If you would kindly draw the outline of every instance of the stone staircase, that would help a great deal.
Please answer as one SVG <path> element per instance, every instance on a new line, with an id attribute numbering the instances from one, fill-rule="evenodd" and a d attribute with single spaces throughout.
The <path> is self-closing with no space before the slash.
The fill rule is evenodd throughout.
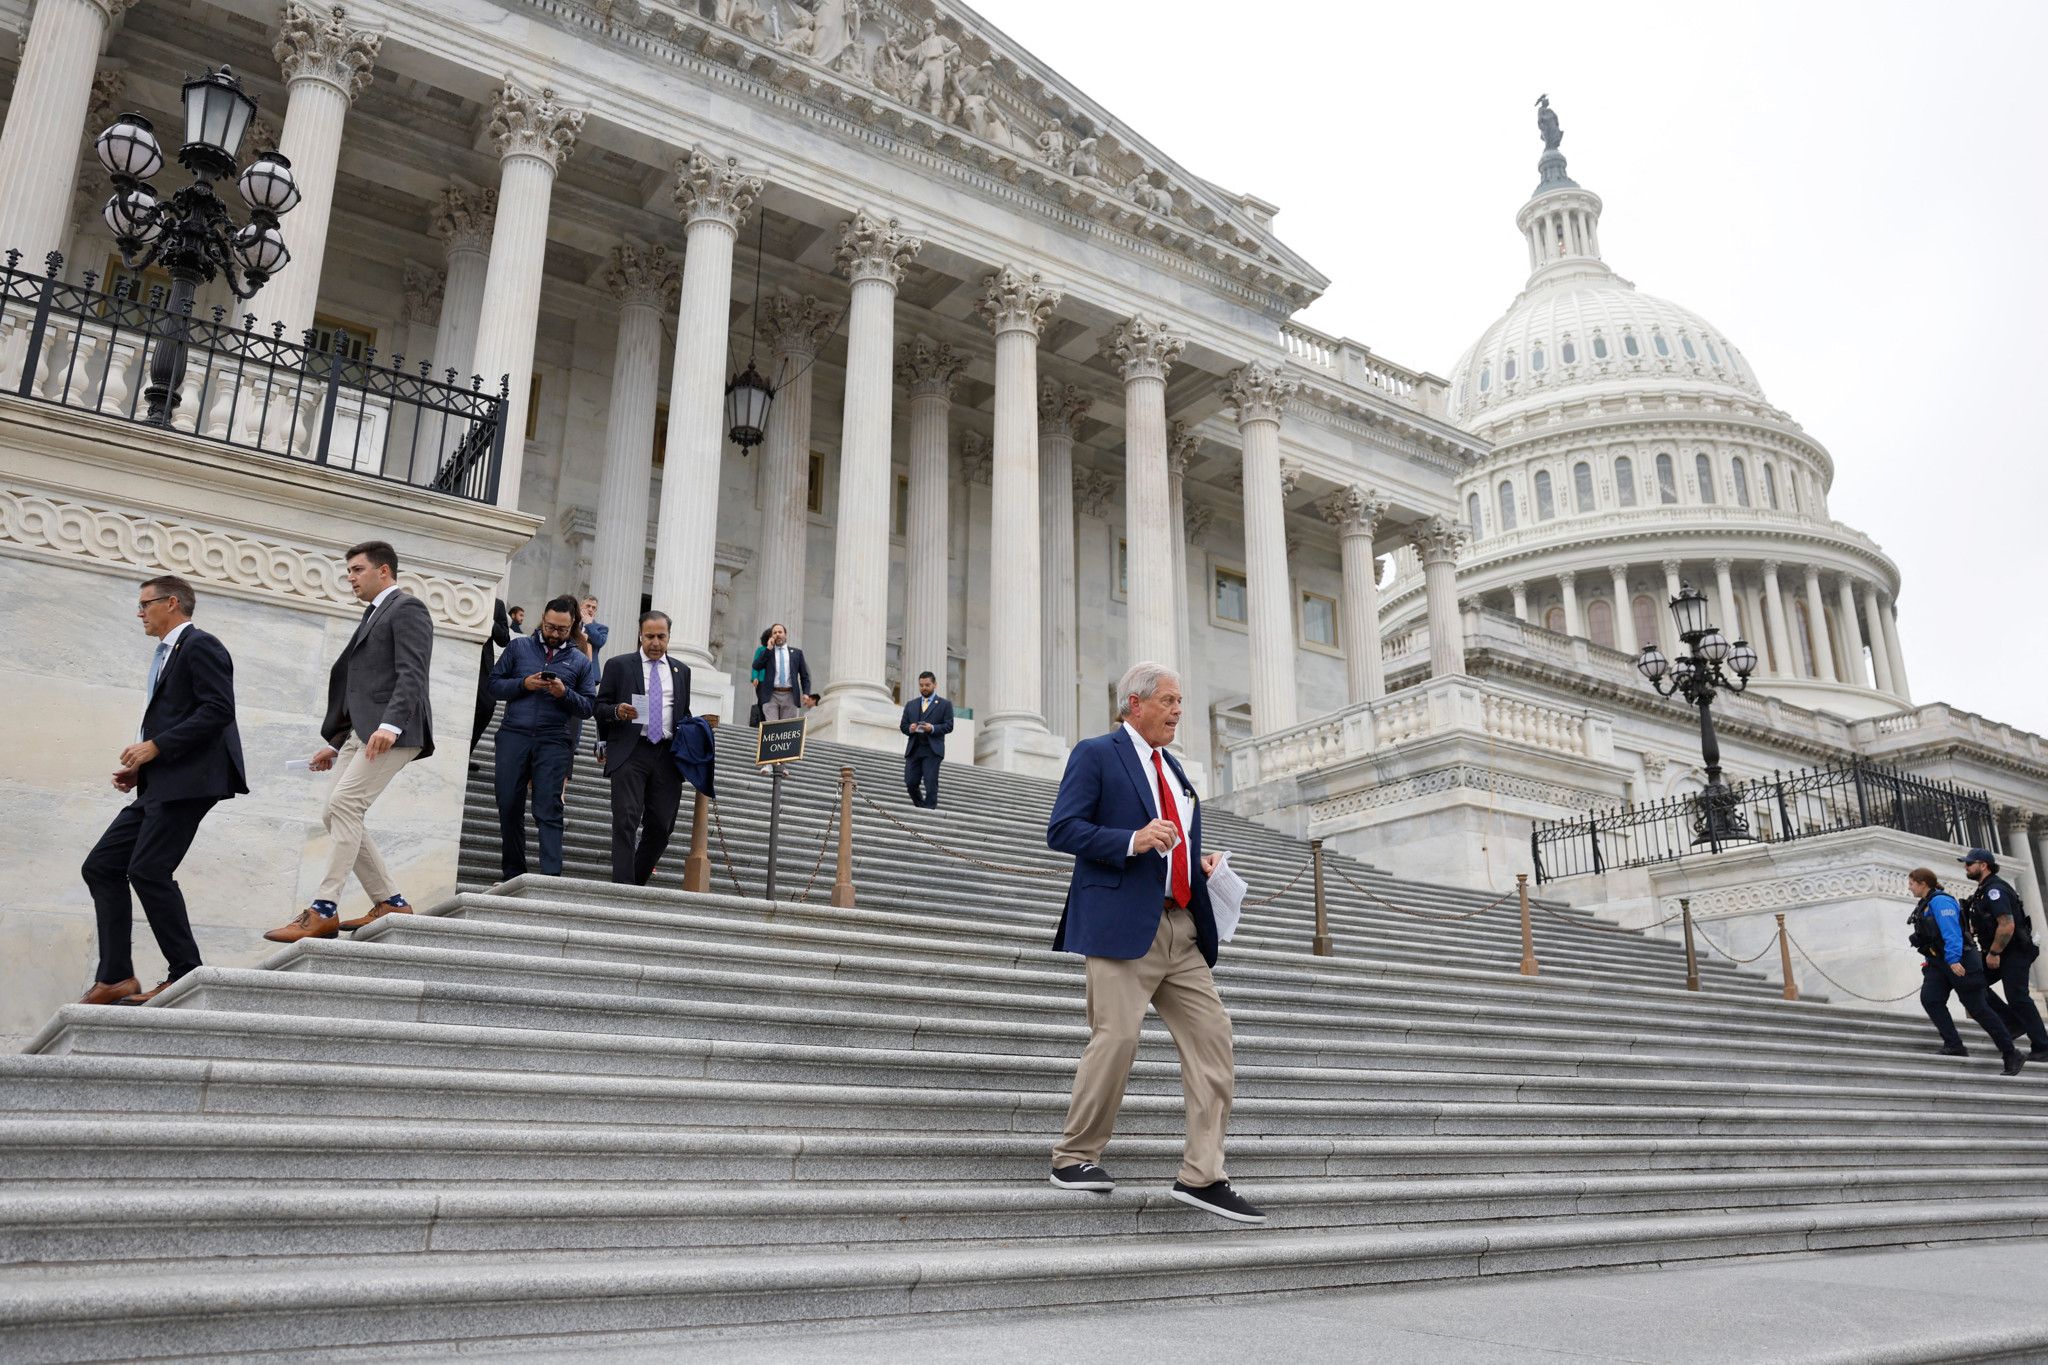
<path id="1" fill-rule="evenodd" d="M 790 1333 L 870 1319 L 1372 1285 L 1578 1268 L 2036 1236 L 2048 1231 L 2048 1092 L 2039 1073 L 2003 1080 L 1992 1057 L 1938 1059 L 1924 1023 L 1819 1002 L 1785 1003 L 1762 977 L 1708 963 L 1702 994 L 1685 993 L 1679 952 L 1548 905 L 1535 926 L 1542 976 L 1524 980 L 1513 901 L 1462 922 L 1415 917 L 1472 914 L 1493 898 L 1418 886 L 1334 859 L 1327 891 L 1336 956 L 1312 958 L 1308 878 L 1248 917 L 1217 973 L 1236 1025 L 1239 1078 L 1229 1157 L 1232 1179 L 1273 1215 L 1270 1228 L 1242 1229 L 1169 1200 L 1182 1119 L 1171 1043 L 1149 1029 L 1107 1164 L 1123 1183 L 1107 1197 L 1058 1191 L 1043 1181 L 1084 1030 L 1079 961 L 1046 948 L 1064 884 L 1042 838 L 1049 783 L 950 769 L 937 816 L 909 809 L 889 757 L 818 747 L 786 784 L 781 887 L 793 897 L 811 876 L 843 763 L 912 833 L 856 802 L 856 908 L 830 908 L 831 852 L 807 902 L 759 900 L 767 786 L 740 757 L 747 731 L 726 730 L 718 780 L 736 895 L 721 859 L 710 896 L 675 890 L 682 839 L 655 889 L 605 885 L 604 784 L 586 758 L 572 792 L 571 875 L 495 886 L 495 816 L 483 780 L 473 784 L 463 892 L 428 914 L 384 919 L 347 940 L 293 944 L 254 969 L 203 968 L 142 1010 L 63 1008 L 23 1056 L 0 1059 L 0 1358 L 12 1362 L 282 1353 L 297 1356 L 653 1348 L 741 1330 Z M 1304 846 L 1218 812 L 1204 826 L 1264 897 L 1301 868 Z M 1010 871 L 977 867 L 931 850 L 932 839 Z"/>

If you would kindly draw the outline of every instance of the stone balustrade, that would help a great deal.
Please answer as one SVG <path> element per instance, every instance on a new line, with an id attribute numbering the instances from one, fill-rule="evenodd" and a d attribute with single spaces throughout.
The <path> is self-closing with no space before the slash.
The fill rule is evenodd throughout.
<path id="1" fill-rule="evenodd" d="M 1446 382 L 1434 376 L 1397 365 L 1373 354 L 1369 348 L 1351 340 L 1331 337 L 1290 321 L 1281 327 L 1281 342 L 1288 354 L 1300 363 L 1351 386 L 1374 390 L 1425 413 L 1441 416 L 1445 410 Z"/>

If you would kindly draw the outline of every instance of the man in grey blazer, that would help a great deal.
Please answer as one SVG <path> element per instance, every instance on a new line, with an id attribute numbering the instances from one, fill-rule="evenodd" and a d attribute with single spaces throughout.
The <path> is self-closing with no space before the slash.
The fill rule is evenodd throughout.
<path id="1" fill-rule="evenodd" d="M 435 628 L 425 603 L 396 587 L 397 553 L 389 543 L 371 540 L 346 551 L 347 576 L 355 596 L 366 605 L 362 620 L 330 671 L 327 711 L 321 727 L 323 746 L 309 761 L 313 771 L 337 770 L 322 821 L 333 842 L 327 869 L 310 905 L 292 921 L 263 935 L 274 942 L 333 937 L 341 930 L 358 928 L 389 913 L 412 913 L 364 826 L 368 809 L 407 762 L 433 754 L 428 680 Z M 372 903 L 366 915 L 344 921 L 339 917 L 339 898 L 352 870 Z"/>

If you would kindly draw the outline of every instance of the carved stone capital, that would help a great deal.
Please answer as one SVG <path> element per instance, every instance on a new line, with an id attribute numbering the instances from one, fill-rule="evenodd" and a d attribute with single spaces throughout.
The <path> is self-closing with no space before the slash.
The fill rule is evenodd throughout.
<path id="1" fill-rule="evenodd" d="M 1236 411 L 1240 426 L 1259 421 L 1278 422 L 1287 399 L 1300 388 L 1297 381 L 1260 362 L 1254 362 L 1230 372 L 1226 377 L 1225 398 Z"/>
<path id="2" fill-rule="evenodd" d="M 1292 495 L 1299 485 L 1303 471 L 1300 465 L 1290 462 L 1282 461 L 1279 472 L 1281 490 L 1284 498 Z"/>
<path id="3" fill-rule="evenodd" d="M 814 359 L 824 343 L 836 329 L 842 316 L 840 310 L 822 304 L 814 295 L 779 295 L 768 300 L 763 312 L 762 335 L 772 355 L 808 361 Z"/>
<path id="4" fill-rule="evenodd" d="M 1183 479 L 1199 452 L 1201 438 L 1183 422 L 1176 421 L 1169 427 L 1168 446 L 1168 468 L 1170 476 Z"/>
<path id="5" fill-rule="evenodd" d="M 1079 435 L 1079 426 L 1092 405 L 1092 401 L 1084 391 L 1071 384 L 1063 385 L 1047 377 L 1041 380 L 1039 396 L 1040 436 L 1053 435 L 1074 439 Z"/>
<path id="6" fill-rule="evenodd" d="M 100 130 L 111 124 L 126 105 L 125 71 L 118 67 L 103 67 L 96 69 L 92 80 L 86 124 L 88 140 L 96 138 Z"/>
<path id="7" fill-rule="evenodd" d="M 537 95 L 526 90 L 508 75 L 495 95 L 488 130 L 501 158 L 528 156 L 544 161 L 556 171 L 572 152 L 586 117 L 583 111 L 562 105 L 552 88 L 542 88 Z"/>
<path id="8" fill-rule="evenodd" d="M 1680 574 L 1682 567 L 1682 561 L 1675 559 L 1660 560 L 1660 567 L 1667 577 L 1674 577 Z"/>
<path id="9" fill-rule="evenodd" d="M 412 261 L 405 261 L 403 269 L 404 301 L 401 317 L 401 322 L 433 325 L 437 323 L 441 309 L 446 274 Z"/>
<path id="10" fill-rule="evenodd" d="M 2007 805 L 2000 805 L 1997 810 L 1998 822 L 2001 828 L 2011 833 L 2025 834 L 2030 828 L 2034 816 L 2033 812 L 2025 808 Z M 2009 850 L 2007 856 L 2011 858 L 2019 856 Z"/>
<path id="11" fill-rule="evenodd" d="M 352 102 L 370 80 L 381 45 L 381 34 L 350 26 L 345 9 L 338 5 L 323 10 L 292 0 L 286 0 L 281 12 L 278 35 L 271 51 L 288 83 L 314 79 L 334 87 Z"/>
<path id="12" fill-rule="evenodd" d="M 1044 322 L 1061 300 L 1061 292 L 1044 284 L 1039 274 L 1006 266 L 985 278 L 983 293 L 975 307 L 997 335 L 1010 331 L 1025 331 L 1038 337 Z"/>
<path id="13" fill-rule="evenodd" d="M 880 280 L 894 287 L 900 283 L 904 271 L 922 248 L 923 240 L 901 231 L 895 219 L 879 219 L 863 209 L 842 225 L 840 246 L 835 254 L 836 263 L 850 281 Z"/>
<path id="14" fill-rule="evenodd" d="M 715 221 L 735 230 L 746 221 L 747 214 L 765 185 L 761 177 L 741 171 L 736 157 L 718 158 L 697 146 L 674 164 L 677 183 L 673 198 L 679 215 L 686 226 L 701 221 Z"/>
<path id="15" fill-rule="evenodd" d="M 1760 567 L 1762 573 L 1767 580 L 1775 581 L 1781 565 L 1780 561 L 1774 560 L 1765 560 Z M 1667 561 L 1665 565 L 1667 573 L 1676 573 L 1676 561 Z"/>
<path id="16" fill-rule="evenodd" d="M 1731 558 L 1721 557 L 1711 560 L 1711 566 L 1717 574 L 1726 573 L 1732 570 L 1734 562 Z"/>
<path id="17" fill-rule="evenodd" d="M 1391 505 L 1371 490 L 1351 485 L 1327 495 L 1317 503 L 1317 509 L 1326 521 L 1346 537 L 1356 535 L 1373 536 L 1379 520 Z"/>
<path id="18" fill-rule="evenodd" d="M 935 396 L 948 399 L 952 397 L 955 381 L 966 363 L 950 345 L 919 335 L 899 347 L 896 373 L 898 380 L 912 397 Z"/>
<path id="19" fill-rule="evenodd" d="M 1574 588 L 1578 572 L 1571 570 L 1558 571 L 1556 576 L 1562 587 L 1567 590 Z"/>
<path id="20" fill-rule="evenodd" d="M 1188 505 L 1184 508 L 1183 523 L 1183 530 L 1186 543 L 1190 546 L 1195 545 L 1213 522 L 1216 514 L 1214 507 L 1206 504 L 1197 503 Z"/>
<path id="21" fill-rule="evenodd" d="M 1169 331 L 1162 325 L 1140 318 L 1131 318 L 1112 327 L 1102 347 L 1103 354 L 1114 362 L 1126 383 L 1139 379 L 1163 380 L 1185 347 L 1185 340 Z"/>
<path id="22" fill-rule="evenodd" d="M 1445 516 L 1437 515 L 1410 527 L 1409 542 L 1423 564 L 1454 563 L 1469 541 L 1469 534 L 1463 525 Z"/>
<path id="23" fill-rule="evenodd" d="M 975 431 L 968 431 L 963 435 L 961 443 L 961 467 L 963 476 L 969 484 L 987 486 L 992 485 L 993 447 L 989 438 Z"/>
<path id="24" fill-rule="evenodd" d="M 100 11 L 109 25 L 119 20 L 127 11 L 133 7 L 137 0 L 89 0 L 93 7 Z M 24 19 L 24 28 L 28 22 Z"/>
<path id="25" fill-rule="evenodd" d="M 1119 486 L 1118 482 L 1111 474 L 1091 468 L 1078 466 L 1072 471 L 1076 513 L 1096 518 L 1104 517 Z"/>
<path id="26" fill-rule="evenodd" d="M 628 242 L 614 247 L 602 278 L 606 289 L 625 306 L 645 306 L 661 311 L 675 307 L 680 281 L 680 264 L 664 245 L 645 246 Z"/>
<path id="27" fill-rule="evenodd" d="M 245 132 L 239 153 L 244 164 L 263 154 L 278 151 L 280 130 L 268 120 L 258 117 L 252 119 Z"/>
<path id="28" fill-rule="evenodd" d="M 442 191 L 441 204 L 429 223 L 430 234 L 443 241 L 449 253 L 465 251 L 487 252 L 494 227 L 498 192 L 494 189 L 472 189 L 453 182 Z"/>

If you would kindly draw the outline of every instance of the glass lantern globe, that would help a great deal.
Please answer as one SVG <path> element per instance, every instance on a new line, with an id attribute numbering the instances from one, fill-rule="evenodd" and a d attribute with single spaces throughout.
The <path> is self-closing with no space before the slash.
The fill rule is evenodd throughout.
<path id="1" fill-rule="evenodd" d="M 1732 651 L 1733 645 L 1719 629 L 1712 629 L 1698 641 L 1698 651 L 1708 662 L 1719 663 L 1725 661 Z"/>
<path id="2" fill-rule="evenodd" d="M 302 198 L 289 159 L 280 153 L 271 151 L 258 155 L 241 174 L 238 180 L 238 187 L 243 198 L 252 208 L 281 216 L 297 206 Z"/>
<path id="3" fill-rule="evenodd" d="M 1700 635 L 1708 629 L 1708 606 L 1706 598 L 1688 585 L 1681 585 L 1681 593 L 1669 603 L 1681 637 Z"/>
<path id="4" fill-rule="evenodd" d="M 217 71 L 184 82 L 185 143 L 180 158 L 195 158 L 218 174 L 232 174 L 239 147 L 256 108 L 256 102 L 242 88 L 229 67 L 224 66 Z"/>
<path id="5" fill-rule="evenodd" d="M 133 113 L 123 113 L 95 139 L 94 148 L 102 165 L 110 174 L 148 181 L 162 168 L 164 160 L 161 148 L 148 119 Z"/>
<path id="6" fill-rule="evenodd" d="M 1690 680 L 1696 672 L 1698 667 L 1697 661 L 1691 655 L 1681 655 L 1671 660 L 1671 676 L 1681 683 Z"/>
<path id="7" fill-rule="evenodd" d="M 744 450 L 759 444 L 764 438 L 765 420 L 775 392 L 750 359 L 746 368 L 730 380 L 725 391 L 725 407 L 729 439 Z"/>
<path id="8" fill-rule="evenodd" d="M 252 223 L 239 231 L 234 237 L 234 249 L 237 260 L 250 275 L 267 278 L 276 274 L 291 259 L 280 230 L 275 226 Z"/>
<path id="9" fill-rule="evenodd" d="M 1733 644 L 1729 661 L 1731 669 L 1740 677 L 1747 678 L 1755 668 L 1759 661 L 1757 653 L 1746 640 L 1738 639 Z"/>
<path id="10" fill-rule="evenodd" d="M 103 220 L 119 242 L 148 243 L 160 236 L 161 224 L 156 212 L 159 202 L 154 192 L 144 183 L 125 190 L 118 191 L 107 201 L 102 214 Z"/>
<path id="11" fill-rule="evenodd" d="M 1670 670 L 1670 662 L 1657 646 L 1650 645 L 1643 648 L 1637 662 L 1638 669 L 1646 678 L 1654 682 L 1664 678 Z"/>

